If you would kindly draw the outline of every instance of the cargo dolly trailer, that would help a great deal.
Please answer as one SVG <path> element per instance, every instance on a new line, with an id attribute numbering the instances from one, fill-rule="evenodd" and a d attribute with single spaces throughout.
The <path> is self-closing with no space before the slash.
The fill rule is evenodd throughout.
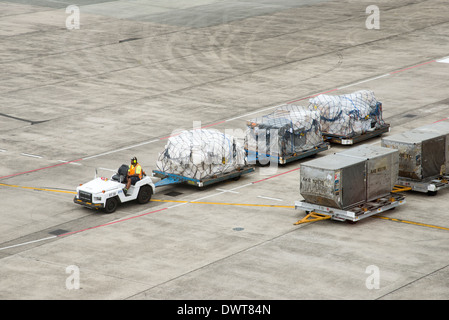
<path id="1" fill-rule="evenodd" d="M 307 215 L 302 219 L 293 224 L 295 225 L 322 220 L 331 219 L 331 220 L 342 221 L 356 222 L 373 215 L 393 209 L 406 203 L 404 195 L 392 192 L 389 196 L 383 197 L 370 201 L 364 203 L 348 209 L 343 209 L 324 206 L 303 201 L 295 201 L 295 209 L 304 210 Z"/>
<path id="2" fill-rule="evenodd" d="M 348 220 L 354 222 L 367 217 L 396 207 L 405 203 L 405 197 L 397 192 L 403 190 L 393 190 L 398 176 L 398 150 L 369 145 L 363 145 L 343 152 L 326 156 L 303 163 L 300 168 L 300 192 L 304 200 L 295 202 L 295 208 L 305 210 L 309 215 L 298 223 L 310 222 L 311 217 L 313 221 L 327 219 L 332 219 L 341 221 Z"/>
<path id="3" fill-rule="evenodd" d="M 276 162 L 279 164 L 285 164 L 299 160 L 305 158 L 314 156 L 319 153 L 330 149 L 330 144 L 326 142 L 321 143 L 321 144 L 314 147 L 310 149 L 287 154 L 281 155 L 259 154 L 259 152 L 245 149 L 248 163 L 254 164 L 258 164 L 262 166 L 267 165 L 272 161 Z"/>
<path id="4" fill-rule="evenodd" d="M 379 136 L 390 131 L 390 124 L 384 124 L 374 130 L 352 135 L 341 135 L 323 132 L 323 136 L 325 140 L 336 144 L 347 145 L 351 145 Z"/>
<path id="5" fill-rule="evenodd" d="M 390 130 L 390 125 L 385 123 L 382 116 L 383 112 L 382 103 L 376 99 L 373 91 L 369 90 L 360 90 L 350 94 L 336 95 L 331 95 L 321 94 L 309 100 L 309 106 L 319 111 L 320 115 L 321 130 L 325 141 L 345 145 L 352 145 L 380 135 Z"/>
<path id="6" fill-rule="evenodd" d="M 252 164 L 267 165 L 271 162 L 276 162 L 280 164 L 286 164 L 307 157 L 315 155 L 330 148 L 330 144 L 324 140 L 320 129 L 319 112 L 315 110 L 310 110 L 305 107 L 288 104 L 280 106 L 272 113 L 256 118 L 247 121 L 247 128 L 245 136 L 244 148 L 246 153 L 248 162 Z"/>
<path id="7" fill-rule="evenodd" d="M 238 180 L 243 175 L 250 173 L 254 171 L 254 167 L 250 166 L 226 173 L 215 175 L 211 177 L 202 179 L 197 179 L 167 172 L 157 170 L 153 170 L 153 176 L 162 179 L 155 183 L 155 187 L 160 187 L 170 185 L 179 184 L 183 183 L 201 188 L 213 184 L 221 182 L 228 180 Z"/>
<path id="8" fill-rule="evenodd" d="M 439 122 L 433 124 L 420 127 L 401 133 L 382 138 L 381 145 L 399 151 L 399 171 L 396 188 L 407 187 L 413 191 L 426 193 L 429 195 L 434 195 L 440 190 L 449 187 L 449 122 Z"/>
<path id="9" fill-rule="evenodd" d="M 430 196 L 436 195 L 438 191 L 449 187 L 449 176 L 438 176 L 432 177 L 418 181 L 410 179 L 399 177 L 397 181 L 397 185 L 395 186 L 397 189 L 404 188 L 408 188 L 408 190 L 419 192 L 426 193 Z"/>

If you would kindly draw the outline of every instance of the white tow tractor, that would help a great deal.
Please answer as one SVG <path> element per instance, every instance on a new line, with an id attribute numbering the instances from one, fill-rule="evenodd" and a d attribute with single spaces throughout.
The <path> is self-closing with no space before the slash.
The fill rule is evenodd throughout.
<path id="1" fill-rule="evenodd" d="M 103 170 L 113 171 L 114 173 L 111 178 L 97 177 L 98 173 L 98 169 L 96 169 L 95 178 L 88 182 L 77 187 L 76 191 L 76 195 L 74 199 L 74 203 L 93 209 L 100 209 L 107 213 L 112 213 L 117 209 L 118 205 L 122 203 L 136 200 L 140 204 L 148 203 L 155 192 L 155 186 L 150 176 L 143 175 L 142 179 L 130 187 L 126 194 L 123 191 L 126 185 L 126 178 L 128 170 L 128 165 L 122 165 L 117 171 L 101 168 Z"/>

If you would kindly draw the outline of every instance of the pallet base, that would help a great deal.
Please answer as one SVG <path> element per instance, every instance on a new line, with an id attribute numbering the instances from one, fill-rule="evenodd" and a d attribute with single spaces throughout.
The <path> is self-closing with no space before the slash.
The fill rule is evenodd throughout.
<path id="1" fill-rule="evenodd" d="M 343 145 L 351 145 L 359 142 L 364 141 L 383 134 L 390 131 L 390 124 L 386 124 L 384 125 L 378 129 L 358 135 L 350 137 L 348 136 L 342 136 L 323 132 L 323 136 L 326 140 L 327 141 Z"/>
<path id="2" fill-rule="evenodd" d="M 304 158 L 315 155 L 320 152 L 328 150 L 330 148 L 330 144 L 326 142 L 315 147 L 311 149 L 295 153 L 280 157 L 275 155 L 271 156 L 270 154 L 264 154 L 263 157 L 266 161 L 268 165 L 272 159 L 276 162 L 280 164 L 285 164 Z M 247 154 L 247 159 L 248 163 L 255 163 L 259 162 L 259 152 L 250 150 L 245 150 Z"/>
<path id="3" fill-rule="evenodd" d="M 361 205 L 346 210 L 323 206 L 302 201 L 295 202 L 295 209 L 302 209 L 309 215 L 304 218 L 296 222 L 295 224 L 299 224 L 328 219 L 340 221 L 347 221 L 356 222 L 370 216 L 392 209 L 405 203 L 405 196 L 401 194 L 392 192 L 389 196 L 379 198 L 375 200 L 367 202 Z"/>
<path id="4" fill-rule="evenodd" d="M 397 184 L 394 188 L 407 188 L 410 190 L 434 195 L 438 191 L 445 188 L 449 187 L 449 176 L 437 176 L 429 178 L 419 181 L 398 177 Z"/>
<path id="5" fill-rule="evenodd" d="M 239 179 L 243 175 L 254 171 L 254 167 L 248 167 L 240 170 L 224 174 L 201 180 L 192 178 L 170 173 L 160 171 L 156 170 L 153 170 L 153 176 L 157 177 L 162 179 L 154 184 L 157 187 L 176 184 L 185 183 L 199 187 L 204 187 L 208 185 L 221 182 L 226 180 L 235 179 Z"/>

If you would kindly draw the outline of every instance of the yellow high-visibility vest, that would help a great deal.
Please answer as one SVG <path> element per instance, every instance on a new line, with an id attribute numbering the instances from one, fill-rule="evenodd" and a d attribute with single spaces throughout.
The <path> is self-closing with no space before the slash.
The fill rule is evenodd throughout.
<path id="1" fill-rule="evenodd" d="M 142 179 L 142 169 L 140 165 L 141 164 L 136 164 L 138 165 L 133 166 L 135 165 L 130 165 L 129 168 L 129 175 L 139 174 L 137 175 L 139 175 L 139 179 Z"/>

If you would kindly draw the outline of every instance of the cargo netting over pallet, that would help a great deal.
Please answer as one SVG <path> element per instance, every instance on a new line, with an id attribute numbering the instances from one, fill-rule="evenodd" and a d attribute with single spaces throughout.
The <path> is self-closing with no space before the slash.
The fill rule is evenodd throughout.
<path id="1" fill-rule="evenodd" d="M 247 121 L 247 128 L 245 138 L 245 149 L 252 152 L 256 152 L 260 155 L 267 154 L 265 155 L 284 157 L 299 152 L 313 148 L 323 143 L 323 139 L 320 127 L 320 113 L 316 110 L 311 110 L 306 107 L 288 104 L 276 108 L 275 111 L 267 115 Z"/>
<path id="2" fill-rule="evenodd" d="M 169 138 L 164 151 L 160 153 L 156 166 L 158 170 L 168 173 L 175 174 L 196 179 L 204 179 L 227 173 L 241 169 L 246 166 L 246 155 L 244 149 L 234 136 L 222 133 L 217 130 L 205 129 L 195 129 L 188 131 L 184 131 L 179 134 Z"/>
<path id="3" fill-rule="evenodd" d="M 361 90 L 350 94 L 340 95 L 330 95 L 322 94 L 310 99 L 308 108 L 318 110 L 320 114 L 321 129 L 323 133 L 338 135 L 349 137 L 378 129 L 385 124 L 382 115 L 382 104 L 376 98 L 373 91 L 368 90 Z"/>

